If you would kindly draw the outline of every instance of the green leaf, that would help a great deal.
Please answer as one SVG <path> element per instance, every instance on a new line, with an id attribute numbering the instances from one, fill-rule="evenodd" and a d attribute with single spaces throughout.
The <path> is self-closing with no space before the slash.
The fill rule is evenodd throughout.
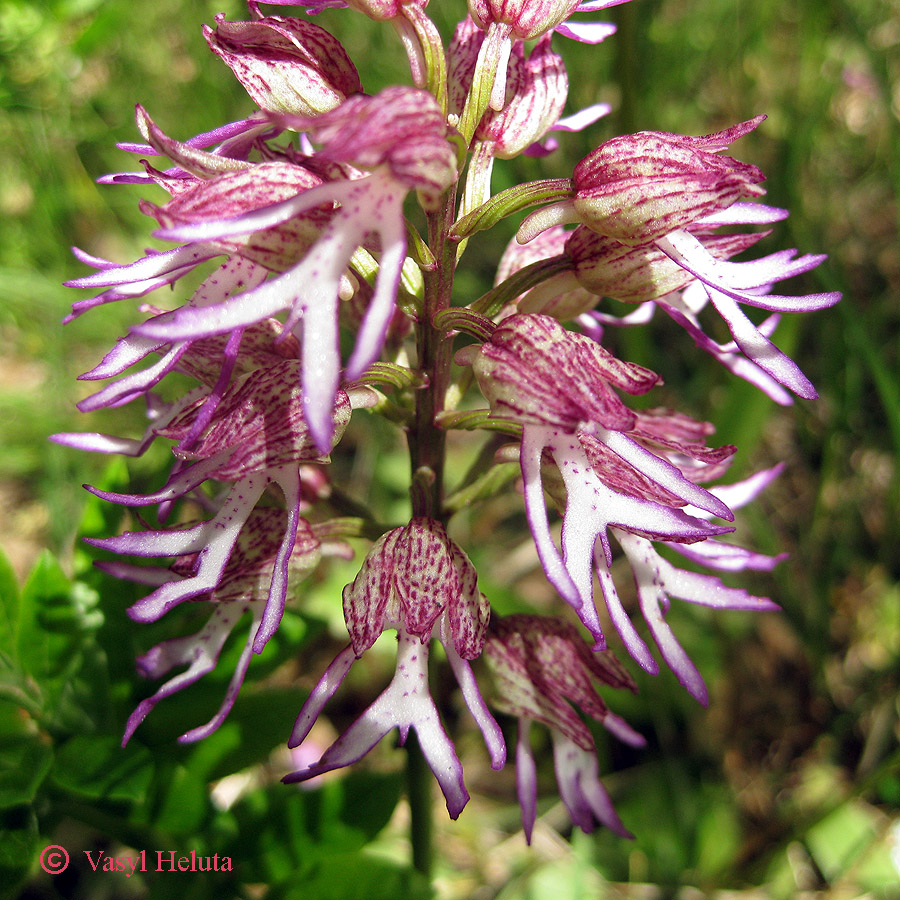
<path id="1" fill-rule="evenodd" d="M 36 734 L 32 739 L 7 742 L 0 746 L 0 810 L 31 803 L 51 766 L 53 758 L 52 749 L 42 736 Z"/>
<path id="2" fill-rule="evenodd" d="M 19 590 L 17 580 L 11 564 L 8 558 L 0 547 L 0 646 L 9 649 L 13 648 L 19 609 Z"/>
<path id="3" fill-rule="evenodd" d="M 807 846 L 818 867 L 829 882 L 836 880 L 850 867 L 871 844 L 876 834 L 872 811 L 860 801 L 850 801 L 833 812 L 808 832 L 806 839 Z"/>
<path id="4" fill-rule="evenodd" d="M 168 791 L 155 825 L 159 830 L 177 836 L 195 836 L 201 829 L 211 809 L 207 780 L 185 766 L 177 766 L 168 785 Z"/>
<path id="5" fill-rule="evenodd" d="M 0 897 L 17 897 L 14 887 L 25 878 L 39 853 L 40 837 L 36 816 L 30 807 L 21 807 L 0 812 Z"/>
<path id="6" fill-rule="evenodd" d="M 27 579 L 20 598 L 20 617 L 15 650 L 23 668 L 39 681 L 68 679 L 77 664 L 77 654 L 92 638 L 92 634 L 103 622 L 102 613 L 96 608 L 99 597 L 89 588 L 81 582 L 71 583 L 56 559 L 49 551 L 44 551 Z"/>
<path id="7" fill-rule="evenodd" d="M 343 790 L 343 800 L 339 815 L 344 823 L 365 833 L 369 840 L 373 839 L 387 824 L 400 798 L 403 787 L 403 778 L 399 775 L 368 772 L 351 770 L 341 783 Z"/>
<path id="8" fill-rule="evenodd" d="M 139 802 L 144 798 L 153 775 L 154 765 L 153 758 L 147 749 L 139 745 L 121 746 L 118 738 L 110 735 L 79 735 L 65 742 L 58 752 L 52 775 L 53 782 L 59 787 L 71 793 L 87 798 Z"/>
<path id="9" fill-rule="evenodd" d="M 421 874 L 388 861 L 363 853 L 347 853 L 333 852 L 324 856 L 312 872 L 305 873 L 301 884 L 288 896 L 297 900 L 311 898 L 318 900 L 397 900 L 427 900 L 434 895 L 427 881 Z"/>

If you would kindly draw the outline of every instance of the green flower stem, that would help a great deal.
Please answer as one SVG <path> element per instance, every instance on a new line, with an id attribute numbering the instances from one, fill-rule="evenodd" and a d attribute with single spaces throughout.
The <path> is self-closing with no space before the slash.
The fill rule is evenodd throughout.
<path id="1" fill-rule="evenodd" d="M 433 866 L 432 774 L 419 744 L 415 731 L 411 728 L 406 742 L 407 758 L 406 770 L 407 774 L 408 798 L 411 812 L 410 833 L 413 867 L 430 879 Z"/>
<path id="2" fill-rule="evenodd" d="M 427 377 L 427 384 L 416 392 L 415 419 L 408 432 L 412 481 L 411 492 L 412 515 L 440 518 L 443 503 L 446 439 L 444 430 L 437 425 L 436 417 L 442 412 L 449 383 L 453 340 L 433 324 L 434 315 L 450 307 L 456 260 L 456 244 L 447 238 L 455 216 L 456 192 L 455 186 L 446 192 L 437 211 L 428 214 L 428 244 L 435 263 L 434 267 L 423 272 L 424 282 L 423 310 L 416 326 L 417 369 Z M 432 867 L 432 824 L 431 775 L 416 738 L 411 731 L 406 744 L 408 752 L 407 773 L 408 795 L 411 813 L 410 832 L 414 867 L 428 878 Z"/>
<path id="3" fill-rule="evenodd" d="M 417 369 L 428 378 L 428 386 L 416 392 L 415 420 L 408 434 L 410 453 L 411 471 L 419 487 L 412 495 L 413 516 L 437 516 L 442 505 L 446 434 L 436 423 L 436 416 L 443 411 L 449 380 L 453 341 L 432 323 L 436 314 L 450 307 L 456 259 L 456 246 L 447 236 L 454 219 L 455 187 L 447 191 L 437 212 L 428 214 L 428 242 L 436 264 L 433 270 L 424 272 L 424 298 L 422 314 L 417 324 L 416 332 L 418 359 Z M 422 476 L 422 470 L 429 470 L 434 475 L 427 485 Z"/>

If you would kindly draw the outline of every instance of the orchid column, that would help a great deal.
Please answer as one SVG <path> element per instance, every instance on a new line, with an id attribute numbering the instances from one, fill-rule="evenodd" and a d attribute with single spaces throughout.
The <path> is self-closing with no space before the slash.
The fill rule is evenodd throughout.
<path id="1" fill-rule="evenodd" d="M 598 692 L 638 688 L 615 654 L 621 648 L 648 674 L 661 672 L 652 644 L 690 695 L 707 704 L 707 685 L 665 619 L 672 598 L 722 609 L 773 611 L 777 605 L 691 566 L 728 572 L 772 568 L 779 560 L 727 542 L 736 510 L 753 499 L 781 470 L 776 466 L 741 482 L 719 485 L 737 448 L 708 446 L 712 426 L 670 408 L 631 409 L 627 397 L 652 393 L 661 380 L 654 370 L 618 359 L 601 344 L 605 327 L 650 327 L 657 308 L 680 323 L 694 344 L 782 404 L 815 397 L 813 385 L 771 340 L 781 313 L 824 308 L 840 299 L 835 294 L 772 295 L 775 282 L 813 269 L 823 257 L 781 250 L 755 261 L 729 262 L 765 234 L 718 232 L 720 227 L 766 225 L 788 214 L 760 204 L 762 172 L 721 153 L 764 117 L 701 138 L 651 132 L 605 141 L 570 173 L 492 193 L 493 167 L 520 154 L 551 155 L 559 133 L 591 126 L 609 110 L 601 104 L 563 117 L 568 82 L 563 57 L 552 48 L 560 36 L 597 43 L 614 31 L 607 24 L 569 19 L 625 0 L 473 0 L 447 46 L 426 10 L 428 0 L 308 0 L 309 13 L 338 5 L 392 27 L 409 61 L 410 83 L 369 95 L 341 42 L 305 17 L 267 15 L 258 0 L 249 0 L 250 20 L 205 28 L 207 43 L 241 81 L 256 107 L 243 118 L 178 141 L 138 106 L 141 170 L 106 176 L 106 183 L 159 186 L 168 202 L 140 204 L 169 246 L 124 266 L 77 251 L 97 271 L 71 284 L 102 292 L 73 306 L 72 317 L 166 287 L 165 306 L 142 305 L 142 317 L 84 379 L 113 379 L 79 404 L 86 412 L 146 401 L 149 422 L 143 435 L 65 434 L 54 439 L 82 449 L 138 456 L 156 441 L 168 441 L 175 461 L 162 486 L 146 495 L 93 491 L 110 502 L 155 511 L 156 523 L 92 543 L 102 550 L 167 561 L 158 567 L 105 560 L 105 570 L 154 588 L 128 611 L 136 622 L 156 621 L 186 602 L 208 602 L 213 612 L 200 633 L 159 643 L 138 658 L 140 673 L 154 679 L 184 666 L 138 706 L 124 727 L 126 740 L 141 740 L 141 725 L 157 703 L 209 673 L 241 616 L 250 616 L 249 637 L 218 714 L 181 736 L 187 743 L 210 735 L 228 715 L 242 682 L 294 603 L 303 608 L 296 586 L 330 555 L 354 558 L 350 538 L 370 541 L 361 568 L 339 597 L 347 639 L 299 711 L 288 746 L 303 744 L 352 667 L 386 630 L 397 632 L 396 672 L 385 690 L 314 763 L 284 777 L 298 783 L 357 762 L 393 730 L 408 749 L 414 865 L 430 869 L 431 770 L 455 819 L 470 799 L 461 763 L 429 686 L 429 652 L 439 643 L 493 769 L 507 762 L 506 740 L 492 709 L 517 721 L 516 778 L 527 840 L 537 822 L 537 765 L 528 738 L 533 721 L 551 729 L 558 786 L 573 823 L 589 832 L 598 822 L 627 837 L 599 775 L 594 739 L 569 702 L 633 747 L 644 743 Z M 452 521 L 455 513 L 516 487 L 556 606 L 550 611 L 494 615 Z M 409 449 L 409 516 L 387 523 L 334 483 L 330 465 L 357 410 L 402 428 Z M 472 241 L 489 241 L 493 224 L 527 210 L 515 243 L 496 250 L 496 285 L 478 298 L 454 293 L 455 276 Z M 449 430 L 481 444 L 469 474 L 457 485 L 445 484 Z M 635 625 L 612 568 L 617 556 L 630 568 L 643 625 Z M 707 304 L 725 319 L 734 341 L 718 344 L 703 329 Z M 178 396 L 155 392 L 176 371 L 192 385 Z M 604 310 L 605 297 L 636 305 L 624 318 Z M 755 326 L 737 304 L 774 312 Z M 182 277 L 205 271 L 199 287 L 186 293 Z M 664 546 L 688 560 L 683 570 L 658 551 Z"/>

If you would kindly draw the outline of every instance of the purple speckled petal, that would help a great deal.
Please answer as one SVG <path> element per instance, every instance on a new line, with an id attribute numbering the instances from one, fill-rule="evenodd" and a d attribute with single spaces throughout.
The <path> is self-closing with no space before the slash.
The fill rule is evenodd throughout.
<path id="1" fill-rule="evenodd" d="M 549 581 L 571 606 L 577 608 L 582 605 L 581 594 L 565 565 L 551 537 L 541 477 L 541 456 L 549 436 L 555 432 L 539 426 L 526 425 L 523 430 L 520 460 L 524 484 L 524 499 L 529 525 L 542 566 Z"/>
<path id="2" fill-rule="evenodd" d="M 720 363 L 732 372 L 760 389 L 775 402 L 782 406 L 792 405 L 793 398 L 775 379 L 753 361 L 741 355 L 737 346 L 733 341 L 723 345 L 714 341 L 704 333 L 693 317 L 670 305 L 668 301 L 672 300 L 671 296 L 659 301 L 658 305 L 676 322 L 687 331 L 698 347 L 718 359 Z M 760 333 L 767 337 L 773 331 L 780 318 L 774 314 L 759 326 Z"/>
<path id="3" fill-rule="evenodd" d="M 574 824 L 588 834 L 593 831 L 595 819 L 619 836 L 629 838 L 634 837 L 625 828 L 614 809 L 608 794 L 599 779 L 596 753 L 584 750 L 567 738 L 552 731 L 555 769 L 560 795 Z"/>
<path id="4" fill-rule="evenodd" d="M 49 440 L 64 446 L 91 452 L 112 453 L 133 457 L 142 455 L 153 440 L 153 435 L 148 441 L 128 439 L 96 432 L 85 433 L 58 433 L 50 436 Z"/>
<path id="5" fill-rule="evenodd" d="M 158 229 L 154 234 L 161 239 L 192 242 L 224 239 L 261 231 L 273 228 L 317 207 L 336 202 L 342 203 L 353 192 L 356 182 L 350 181 L 326 182 L 276 203 L 254 209 L 231 218 L 217 218 L 199 222 Z"/>
<path id="6" fill-rule="evenodd" d="M 288 742 L 288 748 L 295 748 L 303 742 L 326 704 L 340 687 L 352 664 L 357 658 L 352 646 L 348 646 L 338 654 L 322 675 L 303 705 L 296 721 Z"/>
<path id="7" fill-rule="evenodd" d="M 283 493 L 288 514 L 287 526 L 275 560 L 271 582 L 261 621 L 251 645 L 254 653 L 261 653 L 268 641 L 279 627 L 284 611 L 288 587 L 289 564 L 297 537 L 301 497 L 300 475 L 296 465 L 286 465 L 268 473 L 269 477 L 278 484 Z"/>
<path id="8" fill-rule="evenodd" d="M 766 598 L 752 596 L 745 590 L 726 586 L 714 576 L 680 570 L 659 556 L 648 540 L 616 530 L 616 535 L 629 560 L 634 576 L 642 613 L 666 662 L 689 693 L 705 707 L 708 701 L 707 689 L 699 672 L 678 642 L 663 616 L 663 612 L 669 606 L 669 595 L 690 602 L 722 609 L 765 611 L 777 609 L 776 605 Z"/>
<path id="9" fill-rule="evenodd" d="M 127 506 L 148 506 L 178 498 L 197 487 L 213 475 L 223 464 L 233 452 L 235 448 L 227 448 L 224 451 L 184 469 L 177 471 L 160 491 L 146 495 L 134 495 L 100 490 L 89 485 L 84 485 L 85 489 L 101 499 Z"/>
<path id="10" fill-rule="evenodd" d="M 95 567 L 117 578 L 124 580 L 130 580 L 138 583 L 157 586 L 170 581 L 178 580 L 180 576 L 167 568 L 143 566 L 116 561 L 95 561 Z"/>
<path id="11" fill-rule="evenodd" d="M 144 395 L 174 369 L 187 347 L 186 343 L 180 343 L 172 346 L 160 359 L 151 366 L 115 381 L 76 404 L 80 412 L 88 412 L 103 408 L 116 408 Z"/>
<path id="12" fill-rule="evenodd" d="M 695 237 L 683 231 L 676 231 L 656 240 L 658 247 L 675 262 L 704 283 L 711 301 L 728 326 L 737 344 L 749 358 L 780 383 L 806 399 L 814 399 L 817 395 L 815 389 L 796 364 L 770 342 L 739 308 L 736 301 L 778 311 L 802 311 L 822 309 L 840 301 L 840 294 L 835 292 L 812 294 L 799 297 L 785 297 L 748 291 L 748 281 L 755 287 L 760 287 L 784 277 L 814 268 L 824 257 L 810 255 L 794 260 L 792 250 L 764 258 L 755 277 L 742 279 L 743 285 L 735 286 L 736 274 L 754 263 L 731 263 L 715 260 Z"/>
<path id="13" fill-rule="evenodd" d="M 183 274 L 205 260 L 221 254 L 222 250 L 203 244 L 193 244 L 162 252 L 155 251 L 130 264 L 122 265 L 104 265 L 102 269 L 94 274 L 71 280 L 65 283 L 66 287 L 87 288 L 106 286 L 133 285 L 177 273 Z"/>
<path id="14" fill-rule="evenodd" d="M 393 626 L 395 616 L 399 621 L 399 613 L 393 610 L 397 603 L 395 598 L 393 550 L 404 530 L 399 528 L 383 534 L 371 548 L 353 582 L 343 589 L 343 607 L 345 620 L 354 651 L 358 657 L 374 643 L 384 630 L 389 615 Z"/>
<path id="15" fill-rule="evenodd" d="M 439 715 L 428 690 L 427 668 L 428 648 L 416 637 L 401 632 L 399 637 L 396 673 L 390 685 L 376 700 L 325 753 L 317 764 L 285 777 L 282 781 L 289 783 L 304 781 L 316 775 L 352 764 L 362 758 L 395 726 L 402 732 L 415 727 L 422 751 L 444 794 L 450 818 L 457 818 L 468 801 L 469 795 L 464 785 L 462 768 L 452 743 L 441 725 Z"/>
<path id="16" fill-rule="evenodd" d="M 98 380 L 111 377 L 122 372 L 162 346 L 161 342 L 133 335 L 129 335 L 118 340 L 114 346 L 103 358 L 99 364 L 92 369 L 79 376 L 79 380 Z"/>
<path id="17" fill-rule="evenodd" d="M 436 521 L 425 517 L 418 517 L 411 520 L 396 543 L 393 555 L 395 589 L 400 601 L 402 630 L 420 638 L 424 644 L 430 639 L 433 628 L 442 614 L 459 595 L 459 572 L 454 566 L 449 550 L 449 539 L 443 526 Z"/>
<path id="18" fill-rule="evenodd" d="M 463 659 L 470 660 L 477 658 L 482 652 L 486 631 L 490 617 L 490 604 L 479 589 L 477 583 L 477 570 L 462 550 L 453 541 L 448 541 L 451 559 L 458 578 L 459 591 L 457 597 L 451 597 L 445 617 L 455 650 Z"/>
<path id="19" fill-rule="evenodd" d="M 708 288 L 710 300 L 725 322 L 739 347 L 749 358 L 778 382 L 787 387 L 802 398 L 812 400 L 818 398 L 818 392 L 796 363 L 765 337 L 731 297 L 712 288 Z"/>
<path id="20" fill-rule="evenodd" d="M 197 567 L 194 575 L 177 582 L 169 582 L 129 607 L 128 614 L 133 620 L 143 622 L 154 621 L 166 613 L 170 608 L 191 598 L 213 590 L 219 581 L 243 526 L 267 484 L 266 478 L 260 475 L 251 475 L 234 485 L 222 505 L 219 512 L 214 519 L 203 524 L 202 528 L 206 533 L 205 545 L 199 552 Z"/>
<path id="21" fill-rule="evenodd" d="M 382 246 L 378 274 L 374 292 L 357 334 L 356 344 L 346 366 L 346 378 L 350 380 L 358 378 L 377 358 L 384 344 L 385 336 L 395 310 L 395 301 L 406 251 L 406 236 L 402 214 L 402 197 L 394 190 L 384 190 L 380 197 L 371 198 L 378 203 L 371 212 L 374 217 L 377 211 L 377 226 Z"/>
<path id="22" fill-rule="evenodd" d="M 237 622 L 250 607 L 250 603 L 240 604 L 224 604 L 216 607 L 206 625 L 197 634 L 166 641 L 154 647 L 136 661 L 138 669 L 146 678 L 159 678 L 176 666 L 188 664 L 188 668 L 171 679 L 158 689 L 155 694 L 141 702 L 128 719 L 123 739 L 122 746 L 126 745 L 137 728 L 157 703 L 200 679 L 214 669 L 223 646 Z"/>
<path id="23" fill-rule="evenodd" d="M 613 525 L 661 539 L 689 543 L 732 531 L 732 527 L 711 525 L 700 519 L 661 504 L 616 492 L 603 483 L 592 470 L 584 450 L 576 441 L 557 438 L 548 442 L 566 486 L 568 496 L 565 518 L 572 521 L 571 535 L 586 531 L 598 536 L 611 565 L 608 540 L 603 536 L 607 527 Z"/>
<path id="24" fill-rule="evenodd" d="M 773 556 L 753 551 L 736 545 L 710 539 L 693 545 L 671 545 L 673 549 L 686 558 L 698 564 L 724 571 L 743 571 L 748 569 L 759 571 L 771 571 L 779 563 L 788 558 L 789 553 L 781 553 Z"/>
<path id="25" fill-rule="evenodd" d="M 694 506 L 730 521 L 734 521 L 734 515 L 727 505 L 714 495 L 688 480 L 677 467 L 647 450 L 631 438 L 619 432 L 603 430 L 598 433 L 604 443 L 620 457 L 664 487 Z"/>
<path id="26" fill-rule="evenodd" d="M 537 778 L 536 767 L 530 744 L 529 736 L 531 721 L 524 717 L 520 717 L 518 721 L 516 752 L 516 782 L 517 794 L 522 813 L 522 822 L 527 844 L 530 844 L 536 818 L 537 800 Z"/>
<path id="27" fill-rule="evenodd" d="M 836 304 L 842 298 L 839 292 L 816 293 L 798 297 L 751 293 L 752 289 L 765 287 L 776 281 L 783 280 L 816 268 L 827 257 L 822 254 L 807 254 L 796 258 L 796 250 L 782 250 L 755 260 L 735 263 L 715 258 L 694 235 L 682 230 L 677 230 L 656 241 L 657 245 L 672 259 L 704 283 L 736 300 L 765 309 L 782 312 L 801 312 L 819 310 Z"/>
<path id="28" fill-rule="evenodd" d="M 598 578 L 604 600 L 612 622 L 630 655 L 647 672 L 654 675 L 658 674 L 659 668 L 648 647 L 636 630 L 622 604 L 605 558 L 598 552 L 594 555 Z"/>
<path id="29" fill-rule="evenodd" d="M 495 770 L 503 769 L 506 759 L 506 747 L 502 732 L 498 724 L 489 711 L 479 689 L 470 665 L 456 652 L 446 613 L 442 619 L 442 635 L 441 640 L 450 664 L 458 683 L 465 703 L 483 736 L 491 759 L 491 767 Z"/>
<path id="30" fill-rule="evenodd" d="M 248 638 L 231 678 L 220 708 L 212 718 L 204 725 L 196 727 L 179 737 L 179 742 L 184 743 L 194 742 L 203 739 L 218 729 L 232 709 L 245 677 L 253 654 L 253 645 L 256 638 L 259 622 L 258 613 L 255 613 Z"/>
<path id="31" fill-rule="evenodd" d="M 245 119 L 226 124 L 210 131 L 202 133 L 184 142 L 186 146 L 194 148 L 206 148 L 244 133 L 265 123 L 259 119 L 259 112 L 254 115 Z M 140 155 L 148 156 L 160 156 L 157 150 L 149 144 L 141 144 L 130 142 L 121 142 L 116 144 L 117 148 Z"/>
<path id="32" fill-rule="evenodd" d="M 646 738 L 634 729 L 621 717 L 612 713 L 607 713 L 601 720 L 603 727 L 610 733 L 614 735 L 617 739 L 630 746 L 638 748 L 645 747 L 647 743 Z"/>
<path id="33" fill-rule="evenodd" d="M 85 538 L 85 542 L 100 549 L 123 554 L 150 557 L 160 557 L 177 556 L 198 552 L 204 547 L 207 535 L 204 523 L 199 523 L 186 529 L 178 529 L 162 531 L 128 532 L 107 538 Z"/>
<path id="34" fill-rule="evenodd" d="M 153 121 L 139 103 L 136 107 L 136 121 L 138 129 L 146 140 L 161 154 L 169 158 L 184 170 L 203 178 L 250 168 L 254 165 L 247 161 L 201 150 L 189 144 L 177 141 L 167 136 Z"/>

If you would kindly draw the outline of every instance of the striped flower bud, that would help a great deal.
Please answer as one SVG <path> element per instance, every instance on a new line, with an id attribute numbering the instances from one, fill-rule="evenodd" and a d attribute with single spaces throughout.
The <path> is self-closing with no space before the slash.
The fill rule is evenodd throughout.
<path id="1" fill-rule="evenodd" d="M 753 130 L 765 117 L 760 116 L 720 132 L 697 138 L 660 132 L 646 132 L 615 138 L 606 142 L 582 160 L 574 170 L 575 211 L 580 221 L 593 231 L 629 245 L 639 245 L 662 237 L 718 210 L 725 209 L 743 197 L 757 197 L 765 192 L 757 185 L 765 178 L 758 168 L 718 154 L 735 140 Z"/>
<path id="2" fill-rule="evenodd" d="M 468 0 L 469 13 L 481 29 L 487 30 L 492 24 L 501 23 L 509 27 L 512 37 L 522 40 L 534 40 L 551 31 L 570 16 L 582 0 Z"/>
<path id="3" fill-rule="evenodd" d="M 270 112 L 315 116 L 337 107 L 345 98 L 362 90 L 357 71 L 340 42 L 323 28 L 303 19 L 275 16 L 261 18 L 255 21 L 229 22 L 220 13 L 216 18 L 216 30 L 205 27 L 204 33 L 210 48 L 223 59 L 259 107 Z"/>

